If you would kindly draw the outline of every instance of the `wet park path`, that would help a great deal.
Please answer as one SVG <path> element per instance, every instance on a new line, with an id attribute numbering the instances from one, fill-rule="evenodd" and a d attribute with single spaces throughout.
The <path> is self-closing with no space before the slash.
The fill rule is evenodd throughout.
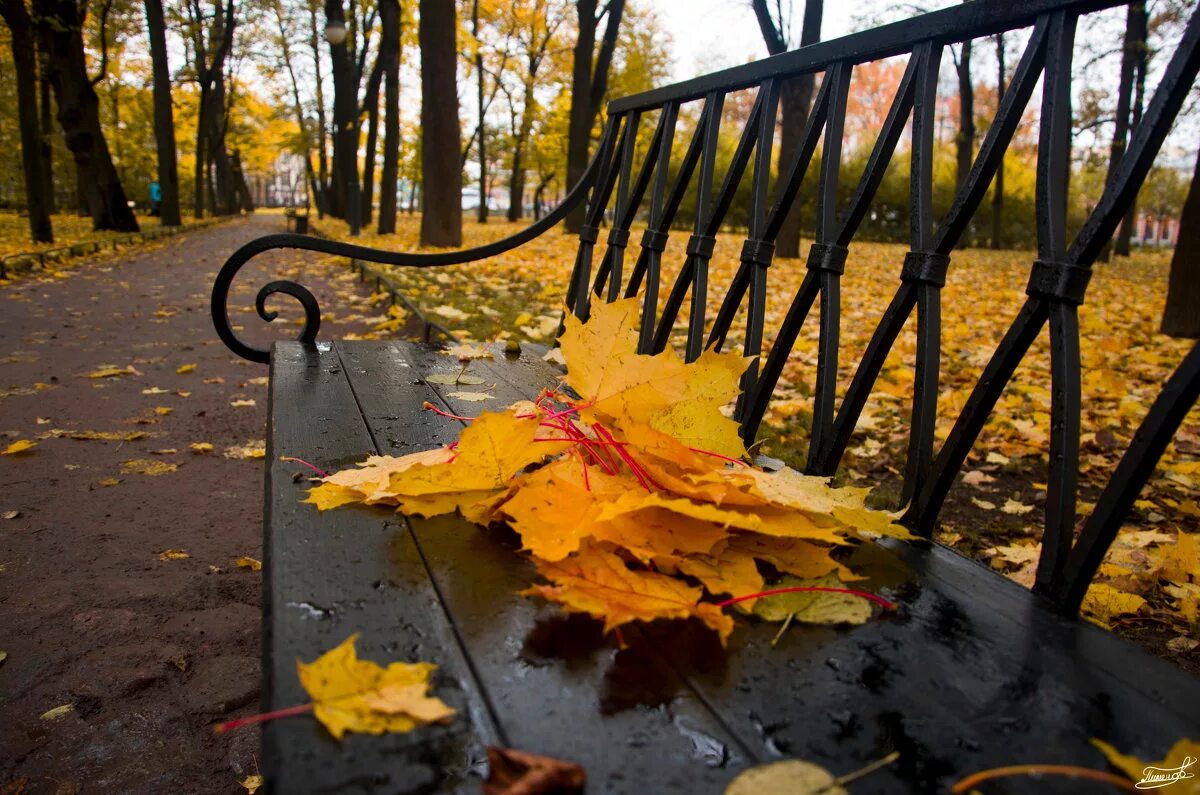
<path id="1" fill-rule="evenodd" d="M 250 728 L 217 737 L 211 727 L 223 719 L 257 711 L 260 682 L 260 574 L 247 559 L 261 559 L 263 452 L 267 406 L 266 367 L 238 359 L 217 339 L 209 315 L 209 292 L 216 272 L 234 248 L 259 235 L 282 230 L 282 217 L 257 216 L 217 225 L 144 249 L 81 264 L 58 274 L 34 274 L 0 287 L 0 451 L 21 439 L 37 442 L 28 452 L 0 457 L 0 684 L 0 791 L 33 793 L 120 792 L 138 793 L 245 792 L 237 782 L 255 772 L 258 731 Z M 295 335 L 300 312 L 291 299 L 279 297 L 280 318 L 269 328 L 253 312 L 254 295 L 270 279 L 292 277 L 314 290 L 324 310 L 322 339 L 363 332 L 383 313 L 348 270 L 299 251 L 261 255 L 236 280 L 230 315 L 252 340 Z M 95 378 L 105 369 L 123 372 Z"/>

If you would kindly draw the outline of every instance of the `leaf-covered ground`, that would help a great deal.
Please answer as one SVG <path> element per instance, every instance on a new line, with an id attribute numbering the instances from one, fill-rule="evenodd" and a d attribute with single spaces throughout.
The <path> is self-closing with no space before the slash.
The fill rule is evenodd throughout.
<path id="1" fill-rule="evenodd" d="M 55 240 L 52 244 L 30 243 L 28 218 L 13 211 L 0 211 L 0 258 L 19 253 L 34 252 L 70 246 L 79 243 L 107 240 L 121 236 L 125 233 L 92 231 L 91 217 L 83 217 L 70 213 L 57 213 L 52 216 L 52 226 Z M 159 228 L 161 224 L 158 218 L 143 214 L 138 219 L 142 232 Z M 195 223 L 195 219 L 185 214 L 182 220 L 185 226 Z"/>
<path id="2" fill-rule="evenodd" d="M 1086 515 L 1161 385 L 1191 345 L 1158 333 L 1170 253 L 1148 251 L 1098 267 L 1080 314 L 1083 373 L 1081 514 Z M 1177 541 L 1180 531 L 1193 534 L 1200 523 L 1200 409 L 1194 409 L 1185 422 L 1112 552 L 1087 605 L 1092 616 L 1187 666 L 1194 666 L 1200 589 L 1194 546 Z M 1027 585 L 1032 581 L 1043 516 L 1050 406 L 1048 335 L 1043 332 L 988 422 L 945 509 L 939 538 Z M 431 318 L 469 339 L 516 338 L 548 343 L 554 336 L 565 283 L 574 261 L 575 239 L 555 230 L 516 250 L 484 262 L 434 269 L 391 269 L 404 291 Z M 1022 301 L 1033 252 L 971 249 L 955 253 L 943 299 L 943 347 L 937 433 L 940 444 Z M 838 482 L 873 486 L 880 506 L 896 502 L 906 443 L 915 346 L 914 324 L 910 322 L 887 362 L 838 475 Z M 852 246 L 842 289 L 842 357 L 839 372 L 839 400 L 884 309 L 896 290 L 905 246 L 858 242 Z M 763 429 L 764 451 L 798 466 L 803 464 L 811 415 L 811 392 L 817 352 L 817 315 L 813 313 L 800 336 Z M 782 259 L 771 267 L 768 293 L 767 346 L 804 274 L 803 261 Z M 737 265 L 742 240 L 737 234 L 721 234 L 711 268 L 710 318 Z M 418 250 L 418 216 L 402 216 L 396 236 L 364 235 L 358 242 L 394 250 Z M 494 220 L 483 226 L 468 219 L 464 225 L 465 246 L 478 245 L 518 231 L 523 225 Z M 683 260 L 687 233 L 675 233 L 664 257 L 663 295 Z M 637 254 L 632 246 L 626 269 Z"/>

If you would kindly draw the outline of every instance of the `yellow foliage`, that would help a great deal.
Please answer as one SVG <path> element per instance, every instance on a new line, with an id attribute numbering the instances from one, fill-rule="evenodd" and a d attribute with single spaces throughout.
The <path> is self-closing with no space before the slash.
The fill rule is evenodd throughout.
<path id="1" fill-rule="evenodd" d="M 457 511 L 478 525 L 504 520 L 517 532 L 538 570 L 550 582 L 524 591 L 605 620 L 606 631 L 631 621 L 695 617 L 718 632 L 723 642 L 733 625 L 720 604 L 703 600 L 704 595 L 740 597 L 764 590 L 760 561 L 782 572 L 840 583 L 855 577 L 830 557 L 832 548 L 875 534 L 908 537 L 890 516 L 863 506 L 864 489 L 833 489 L 826 480 L 788 472 L 766 473 L 744 462 L 737 426 L 720 409 L 737 398 L 743 357 L 713 352 L 686 366 L 673 350 L 652 356 L 636 354 L 635 301 L 597 306 L 588 324 L 569 322 L 562 341 L 573 395 L 551 391 L 500 412 L 485 412 L 471 421 L 454 445 L 397 458 L 372 456 L 356 468 L 329 475 L 306 499 L 322 511 L 352 503 L 396 505 L 405 514 L 435 515 Z M 855 611 L 829 609 L 840 600 L 809 599 L 827 609 L 804 608 L 805 620 L 850 623 L 871 613 L 866 601 Z M 737 603 L 749 611 L 754 600 Z"/>
<path id="2" fill-rule="evenodd" d="M 347 731 L 379 735 L 388 732 L 407 732 L 419 726 L 437 722 L 449 722 L 456 712 L 437 698 L 428 695 L 430 676 L 437 666 L 424 662 L 412 663 L 394 662 L 384 668 L 373 662 L 358 659 L 355 648 L 356 633 L 311 663 L 297 662 L 297 671 L 301 683 L 313 701 L 315 715 L 336 739 L 340 740 Z"/>

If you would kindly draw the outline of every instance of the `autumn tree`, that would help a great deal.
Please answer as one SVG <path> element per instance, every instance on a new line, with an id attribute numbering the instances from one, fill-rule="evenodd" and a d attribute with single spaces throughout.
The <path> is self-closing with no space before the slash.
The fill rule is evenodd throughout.
<path id="1" fill-rule="evenodd" d="M 1134 0 L 1127 7 L 1117 94 L 1113 136 L 1110 147 L 1108 178 L 1111 180 L 1124 156 L 1128 141 L 1141 116 L 1144 92 L 1145 74 L 1148 62 L 1147 38 L 1148 34 L 1148 17 L 1145 0 Z M 1129 256 L 1132 230 L 1136 216 L 1136 203 L 1131 203 L 1129 210 L 1117 233 L 1112 250 L 1118 256 Z M 1101 257 L 1107 259 L 1107 251 Z"/>
<path id="2" fill-rule="evenodd" d="M 456 247 L 462 245 L 462 175 L 460 165 L 460 130 L 456 84 L 456 16 L 454 4 L 445 0 L 420 0 L 418 32 L 420 45 L 422 98 L 421 111 L 421 165 L 424 202 L 420 234 L 421 245 Z"/>
<path id="3" fill-rule="evenodd" d="M 779 146 L 779 164 L 790 163 L 800 145 L 813 96 L 815 75 L 808 73 L 784 82 L 781 94 L 781 130 Z M 790 14 L 785 11 L 781 0 L 776 0 L 774 16 L 770 11 L 767 0 L 752 0 L 752 5 L 769 55 L 776 55 L 789 49 Z M 799 203 L 793 203 L 779 232 L 776 242 L 778 256 L 798 258 L 801 224 Z M 806 0 L 799 42 L 801 47 L 820 41 L 823 12 L 823 0 Z"/>
<path id="4" fill-rule="evenodd" d="M 52 88 L 58 110 L 58 120 L 76 165 L 80 190 L 96 230 L 138 231 L 138 223 L 129 205 L 100 123 L 99 102 L 88 68 L 88 61 L 84 49 L 83 26 L 87 16 L 87 4 L 82 0 L 33 0 L 33 13 L 40 52 L 45 56 L 46 76 Z"/>
<path id="5" fill-rule="evenodd" d="M 162 0 L 144 0 L 147 28 L 152 61 L 153 79 L 154 125 L 156 143 L 157 173 L 161 194 L 160 217 L 162 225 L 177 226 L 181 224 L 175 131 L 171 93 L 171 79 L 167 51 Z"/>
<path id="6" fill-rule="evenodd" d="M 1194 173 L 1183 204 L 1179 222 L 1180 231 L 1172 257 L 1169 276 L 1167 297 L 1161 327 L 1162 332 L 1175 337 L 1188 338 L 1200 338 L 1200 152 L 1198 152 Z"/>
<path id="7" fill-rule="evenodd" d="M 38 116 L 37 91 L 37 60 L 33 25 L 23 0 L 4 0 L 0 5 L 0 13 L 10 30 L 10 40 L 17 86 L 17 106 L 26 200 L 31 238 L 33 243 L 53 243 L 53 235 L 50 216 L 52 196 L 49 177 L 45 172 L 47 166 L 42 151 L 42 132 Z"/>
<path id="8" fill-rule="evenodd" d="M 225 65 L 233 46 L 236 27 L 235 0 L 213 0 L 211 15 L 204 9 L 201 0 L 187 0 L 186 10 L 192 54 L 192 67 L 199 92 L 196 131 L 194 177 L 194 215 L 202 218 L 207 208 L 218 214 L 233 213 L 235 189 L 232 165 L 225 148 L 225 133 L 227 128 L 226 103 Z"/>
<path id="9" fill-rule="evenodd" d="M 503 84 L 510 112 L 510 164 L 508 221 L 516 221 L 524 217 L 524 199 L 528 166 L 526 159 L 535 122 L 541 113 L 537 92 L 553 42 L 566 19 L 567 10 L 565 5 L 554 0 L 526 0 L 512 3 L 509 10 L 518 50 L 518 59 L 523 69 L 515 75 L 514 85 L 510 87 Z"/>
<path id="10" fill-rule="evenodd" d="M 598 8 L 598 0 L 576 0 L 577 24 L 577 37 L 573 51 L 571 98 L 567 144 L 566 182 L 573 187 L 584 174 L 588 163 L 592 131 L 601 109 L 626 0 L 608 0 Z M 581 207 L 567 218 L 567 230 L 577 233 L 583 222 L 583 211 Z M 596 35 L 602 21 L 605 26 L 597 51 Z"/>
<path id="11" fill-rule="evenodd" d="M 385 84 L 384 93 L 384 145 L 380 190 L 380 207 L 378 221 L 378 233 L 383 234 L 395 233 L 399 163 L 401 136 L 400 126 L 399 83 L 401 56 L 402 9 L 398 0 L 380 0 L 381 38 L 379 56 L 383 63 Z"/>

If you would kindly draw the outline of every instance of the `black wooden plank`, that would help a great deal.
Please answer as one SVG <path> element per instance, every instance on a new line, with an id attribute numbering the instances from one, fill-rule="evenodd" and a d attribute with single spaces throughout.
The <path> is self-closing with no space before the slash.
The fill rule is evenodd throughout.
<path id="1" fill-rule="evenodd" d="M 355 632 L 361 633 L 357 646 L 360 656 L 383 664 L 400 659 L 437 660 L 436 692 L 462 715 L 452 725 L 422 728 L 409 734 L 376 737 L 349 734 L 339 745 L 311 716 L 283 719 L 264 725 L 262 767 L 273 792 L 386 792 L 476 789 L 485 744 L 495 741 L 495 731 L 456 646 L 422 562 L 402 521 L 376 509 L 354 508 L 322 513 L 301 502 L 309 482 L 293 480 L 299 466 L 278 460 L 280 456 L 298 456 L 331 471 L 346 467 L 375 451 L 336 351 L 289 342 L 276 344 L 271 373 L 264 562 L 264 711 L 307 702 L 296 675 L 296 658 L 311 661 Z"/>
<path id="2" fill-rule="evenodd" d="M 901 609 L 855 628 L 792 626 L 775 649 L 769 645 L 778 627 L 741 620 L 723 654 L 706 634 L 657 628 L 652 635 L 736 734 L 762 754 L 808 759 L 841 775 L 898 750 L 901 759 L 863 782 L 865 792 L 896 793 L 946 791 L 951 783 L 972 772 L 1016 763 L 1058 763 L 1105 769 L 1105 760 L 1087 740 L 1094 736 L 1147 760 L 1160 758 L 1177 739 L 1197 735 L 1200 681 L 1089 623 L 1061 618 L 1039 596 L 940 545 L 895 545 L 899 557 L 886 553 Z M 1096 792 L 1096 784 L 1057 779 L 1044 785 L 1047 792 Z M 988 792 L 1030 792 L 1030 779 L 989 783 Z M 881 588 L 887 577 L 862 584 L 866 588 Z"/>
<path id="3" fill-rule="evenodd" d="M 456 517 L 408 520 L 457 632 L 510 744 L 519 749 L 580 762 L 588 772 L 591 792 L 719 792 L 738 769 L 756 760 L 734 741 L 687 684 L 661 658 L 641 645 L 619 651 L 612 639 L 603 639 L 594 622 L 563 617 L 558 608 L 516 595 L 535 580 L 534 568 L 518 554 L 516 540 L 502 532 L 486 532 Z M 472 361 L 467 373 L 497 375 L 492 400 L 483 405 L 447 397 L 453 391 L 480 391 L 483 387 L 425 386 L 406 376 L 408 372 L 455 371 L 454 360 L 430 349 L 396 343 L 390 347 L 349 342 L 340 346 L 358 398 L 376 436 L 420 445 L 402 407 L 418 407 L 426 400 L 437 400 L 455 412 L 479 413 L 481 407 L 500 408 L 535 395 L 556 372 L 533 355 Z M 438 417 L 446 431 L 431 434 L 429 444 L 442 444 L 445 432 L 456 437 L 460 425 Z M 411 368 L 396 368 L 398 354 L 407 357 Z M 402 378 L 387 375 L 389 370 L 406 373 Z"/>

